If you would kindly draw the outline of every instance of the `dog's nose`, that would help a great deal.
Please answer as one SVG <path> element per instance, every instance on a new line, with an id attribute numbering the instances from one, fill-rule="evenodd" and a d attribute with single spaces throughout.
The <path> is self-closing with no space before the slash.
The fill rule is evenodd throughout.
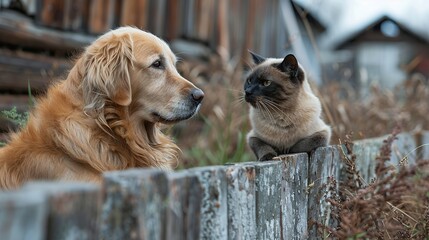
<path id="1" fill-rule="evenodd" d="M 193 89 L 191 92 L 192 99 L 196 101 L 197 102 L 201 102 L 203 100 L 204 96 L 204 92 L 202 90 L 198 89 Z"/>

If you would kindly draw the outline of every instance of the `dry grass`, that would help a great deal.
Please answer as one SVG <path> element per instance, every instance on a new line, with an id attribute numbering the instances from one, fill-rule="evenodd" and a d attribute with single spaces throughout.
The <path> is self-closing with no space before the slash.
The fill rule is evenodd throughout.
<path id="1" fill-rule="evenodd" d="M 330 216 L 336 223 L 336 228 L 319 225 L 319 230 L 328 232 L 327 238 L 332 239 L 429 239 L 429 161 L 419 161 L 413 166 L 403 166 L 398 170 L 385 163 L 389 161 L 392 151 L 391 146 L 399 132 L 396 128 L 390 136 L 385 141 L 376 160 L 376 177 L 370 185 L 364 185 L 359 180 L 359 174 L 356 170 L 355 165 L 356 156 L 353 152 L 352 143 L 349 138 L 344 142 L 347 152 L 348 164 L 346 165 L 348 178 L 345 182 L 340 182 L 338 194 L 335 187 L 337 183 L 335 179 L 329 179 L 330 189 L 330 196 L 327 200 L 331 206 Z"/>
<path id="2" fill-rule="evenodd" d="M 389 133 L 395 126 L 399 125 L 403 131 L 412 132 L 416 132 L 429 129 L 429 122 L 427 118 L 429 111 L 429 88 L 427 80 L 417 75 L 403 82 L 393 90 L 384 90 L 374 85 L 370 90 L 370 95 L 365 98 L 361 98 L 349 87 L 335 83 L 329 84 L 320 89 L 320 98 L 324 105 L 325 118 L 333 128 L 332 144 L 338 144 L 340 139 L 344 138 L 347 133 L 351 131 L 357 134 L 354 140 L 382 136 Z"/>

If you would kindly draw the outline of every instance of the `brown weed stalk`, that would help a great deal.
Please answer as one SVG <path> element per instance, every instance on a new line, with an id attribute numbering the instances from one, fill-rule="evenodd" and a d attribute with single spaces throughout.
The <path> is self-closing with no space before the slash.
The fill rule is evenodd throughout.
<path id="1" fill-rule="evenodd" d="M 331 217 L 335 219 L 337 223 L 335 227 L 323 226 L 319 225 L 319 230 L 329 230 L 330 238 L 337 239 L 425 239 L 429 237 L 429 212 L 428 208 L 429 204 L 429 161 L 419 161 L 415 166 L 401 166 L 398 170 L 391 167 L 387 167 L 391 154 L 391 146 L 400 130 L 396 128 L 388 138 L 384 142 L 376 159 L 377 163 L 375 175 L 375 179 L 370 185 L 357 185 L 354 178 L 349 178 L 344 182 L 340 183 L 340 190 L 337 197 L 336 189 L 331 188 L 332 193 L 327 200 L 331 205 Z M 358 174 L 352 164 L 346 164 L 348 174 Z M 350 147 L 346 145 L 348 155 L 353 154 Z"/>

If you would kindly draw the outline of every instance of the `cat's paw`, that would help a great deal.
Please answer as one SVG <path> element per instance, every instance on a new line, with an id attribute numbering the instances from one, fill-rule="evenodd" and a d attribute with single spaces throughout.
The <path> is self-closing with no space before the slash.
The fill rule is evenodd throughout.
<path id="1" fill-rule="evenodd" d="M 260 161 L 266 161 L 273 160 L 274 157 L 277 157 L 277 154 L 275 153 L 268 153 L 266 154 L 257 160 Z"/>

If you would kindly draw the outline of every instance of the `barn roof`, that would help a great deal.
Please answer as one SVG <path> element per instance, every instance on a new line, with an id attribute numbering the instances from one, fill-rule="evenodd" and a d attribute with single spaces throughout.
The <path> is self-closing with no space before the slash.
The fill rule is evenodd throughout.
<path id="1" fill-rule="evenodd" d="M 325 48 L 334 49 L 355 38 L 368 29 L 385 20 L 391 20 L 397 24 L 400 29 L 417 38 L 429 42 L 429 5 L 426 0 L 379 0 L 375 1 L 371 0 L 326 0 L 322 1 L 318 0 L 294 0 L 304 7 L 323 23 L 327 26 L 327 30 L 321 41 L 321 47 Z"/>

